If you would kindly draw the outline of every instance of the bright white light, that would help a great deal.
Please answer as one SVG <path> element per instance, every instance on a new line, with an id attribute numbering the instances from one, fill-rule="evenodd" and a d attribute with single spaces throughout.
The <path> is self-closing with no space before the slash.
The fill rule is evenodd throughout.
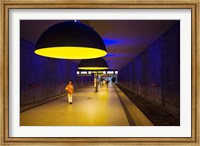
<path id="1" fill-rule="evenodd" d="M 81 71 L 81 74 L 87 74 L 87 71 Z"/>
<path id="2" fill-rule="evenodd" d="M 113 74 L 115 72 L 113 71 L 107 71 L 107 74 Z"/>
<path id="3" fill-rule="evenodd" d="M 103 71 L 103 74 L 106 74 L 106 71 Z"/>
<path id="4" fill-rule="evenodd" d="M 115 71 L 115 74 L 118 74 L 118 71 Z"/>
<path id="5" fill-rule="evenodd" d="M 77 73 L 78 74 L 80 74 L 78 70 Z"/>
<path id="6" fill-rule="evenodd" d="M 91 74 L 91 71 L 88 71 L 88 74 Z"/>

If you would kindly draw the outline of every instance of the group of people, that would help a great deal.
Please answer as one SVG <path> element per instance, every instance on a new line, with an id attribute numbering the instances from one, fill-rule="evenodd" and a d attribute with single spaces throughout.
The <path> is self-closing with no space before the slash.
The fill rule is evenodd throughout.
<path id="1" fill-rule="evenodd" d="M 71 81 L 69 81 L 66 87 L 65 88 L 65 89 L 67 93 L 68 99 L 68 103 L 71 104 L 73 103 L 73 98 L 74 88 Z M 108 86 L 109 81 L 107 79 L 106 84 Z"/>

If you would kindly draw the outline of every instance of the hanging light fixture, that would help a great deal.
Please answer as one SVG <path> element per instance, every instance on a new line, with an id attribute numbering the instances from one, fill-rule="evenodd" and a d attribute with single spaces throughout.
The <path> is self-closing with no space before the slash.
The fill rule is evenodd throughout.
<path id="1" fill-rule="evenodd" d="M 54 25 L 49 28 L 41 35 L 36 44 L 35 53 L 42 56 L 54 58 L 67 59 L 88 59 L 102 57 L 106 55 L 107 53 L 105 45 L 102 39 L 97 32 L 90 27 L 84 24 L 78 22 L 70 21 L 66 21 Z"/>
<path id="2" fill-rule="evenodd" d="M 102 58 L 94 58 L 96 59 L 91 59 L 81 60 L 78 66 L 78 69 L 81 70 L 106 70 L 108 69 L 108 65 L 106 61 Z"/>

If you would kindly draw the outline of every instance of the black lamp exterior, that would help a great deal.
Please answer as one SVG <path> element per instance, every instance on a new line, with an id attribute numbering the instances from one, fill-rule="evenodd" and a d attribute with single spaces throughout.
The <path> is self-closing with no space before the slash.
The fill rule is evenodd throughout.
<path id="1" fill-rule="evenodd" d="M 78 66 L 78 68 L 81 67 L 107 67 L 108 69 L 108 65 L 106 61 L 102 58 L 96 58 L 94 59 L 87 59 L 81 60 Z"/>
<path id="2" fill-rule="evenodd" d="M 67 46 L 74 47 L 82 47 L 97 48 L 106 51 L 106 49 L 105 45 L 103 41 L 97 32 L 90 27 L 84 24 L 78 22 L 70 21 L 66 21 L 54 25 L 49 28 L 41 35 L 36 44 L 35 50 L 42 48 L 55 47 L 63 47 Z"/>

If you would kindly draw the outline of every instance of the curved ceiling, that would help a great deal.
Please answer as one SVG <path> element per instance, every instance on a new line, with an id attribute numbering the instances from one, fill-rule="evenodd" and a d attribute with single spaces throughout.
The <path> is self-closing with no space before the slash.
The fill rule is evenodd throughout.
<path id="1" fill-rule="evenodd" d="M 82 20 L 81 23 L 84 23 L 92 27 L 103 39 L 105 43 L 107 50 L 108 54 L 104 58 L 107 62 L 110 69 L 116 69 L 120 70 L 121 69 L 140 53 L 149 46 L 160 37 L 171 27 L 179 20 Z M 55 24 L 64 21 L 62 20 L 20 20 L 20 37 L 36 45 L 37 40 L 42 33 L 49 27 Z M 79 63 L 79 60 L 73 62 Z"/>

